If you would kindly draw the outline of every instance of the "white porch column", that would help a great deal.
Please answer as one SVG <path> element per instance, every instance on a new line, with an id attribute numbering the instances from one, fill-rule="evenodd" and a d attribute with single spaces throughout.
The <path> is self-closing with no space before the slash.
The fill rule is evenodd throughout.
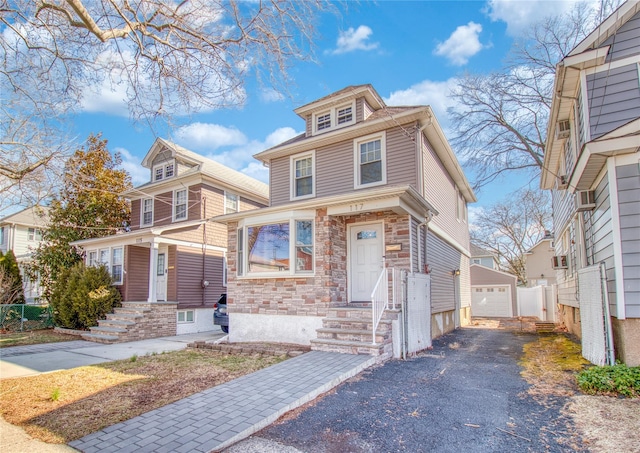
<path id="1" fill-rule="evenodd" d="M 150 260 L 149 271 L 148 300 L 146 300 L 150 303 L 157 302 L 156 284 L 156 280 L 158 259 L 158 244 L 152 240 L 150 244 Z"/>

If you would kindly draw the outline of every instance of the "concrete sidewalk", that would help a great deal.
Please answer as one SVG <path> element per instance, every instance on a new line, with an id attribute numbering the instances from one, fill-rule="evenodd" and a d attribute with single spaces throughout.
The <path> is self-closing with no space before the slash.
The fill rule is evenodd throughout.
<path id="1" fill-rule="evenodd" d="M 375 363 L 376 357 L 312 351 L 199 393 L 102 430 L 68 444 L 86 453 L 99 452 L 138 452 L 201 452 L 218 451 L 249 436 L 272 423 L 285 413 L 310 401 Z"/>
<path id="2" fill-rule="evenodd" d="M 221 338 L 225 335 L 220 329 L 214 331 L 114 344 L 101 344 L 85 341 L 76 341 L 4 348 L 0 349 L 0 379 L 34 375 L 42 373 L 130 358 L 134 355 L 141 356 L 184 349 L 188 343 L 196 341 L 212 341 Z"/>

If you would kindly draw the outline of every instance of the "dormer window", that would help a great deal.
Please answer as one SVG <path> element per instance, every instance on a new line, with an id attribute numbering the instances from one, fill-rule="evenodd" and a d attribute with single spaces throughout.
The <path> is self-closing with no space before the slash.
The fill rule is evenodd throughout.
<path id="1" fill-rule="evenodd" d="M 174 161 L 170 161 L 172 162 L 167 162 L 154 166 L 153 171 L 153 180 L 154 182 L 163 180 L 175 176 L 175 165 Z"/>
<path id="2" fill-rule="evenodd" d="M 319 131 L 331 128 L 331 115 L 332 114 L 328 113 L 317 117 L 316 130 Z"/>
<path id="3" fill-rule="evenodd" d="M 340 105 L 313 115 L 313 134 L 322 133 L 352 124 L 355 122 L 355 100 L 349 103 Z"/>
<path id="4" fill-rule="evenodd" d="M 343 124 L 352 122 L 353 116 L 352 111 L 353 113 L 353 110 L 351 106 L 350 106 L 337 110 L 337 120 L 338 124 Z"/>

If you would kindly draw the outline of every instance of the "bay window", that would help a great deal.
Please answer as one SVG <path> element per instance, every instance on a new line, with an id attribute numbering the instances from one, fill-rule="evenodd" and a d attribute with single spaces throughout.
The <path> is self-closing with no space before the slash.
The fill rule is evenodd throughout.
<path id="1" fill-rule="evenodd" d="M 286 219 L 284 220 L 265 224 L 253 225 L 248 225 L 238 230 L 237 247 L 238 259 L 237 272 L 239 276 L 273 276 L 312 273 L 314 269 L 314 242 L 313 219 Z"/>

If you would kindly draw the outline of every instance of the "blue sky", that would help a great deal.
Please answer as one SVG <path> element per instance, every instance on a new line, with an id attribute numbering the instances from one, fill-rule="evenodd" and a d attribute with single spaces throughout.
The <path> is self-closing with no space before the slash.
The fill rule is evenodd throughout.
<path id="1" fill-rule="evenodd" d="M 119 151 L 124 159 L 124 166 L 131 174 L 136 185 L 148 180 L 148 171 L 138 165 L 158 135 L 266 182 L 268 177 L 267 169 L 253 159 L 252 155 L 287 139 L 303 130 L 303 121 L 293 113 L 293 109 L 349 85 L 371 83 L 388 105 L 430 104 L 446 132 L 450 128 L 445 109 L 452 104 L 447 94 L 456 76 L 466 71 L 480 73 L 499 70 L 514 39 L 535 21 L 548 14 L 560 12 L 570 7 L 572 3 L 555 0 L 514 0 L 452 1 L 388 1 L 349 3 L 347 10 L 340 13 L 323 15 L 318 26 L 320 36 L 316 43 L 316 63 L 300 62 L 292 68 L 290 74 L 295 82 L 290 88 L 290 97 L 280 97 L 262 87 L 250 75 L 246 85 L 247 101 L 241 108 L 214 111 L 187 118 L 177 118 L 178 125 L 171 129 L 154 130 L 144 123 L 134 125 L 128 119 L 126 108 L 115 93 L 105 91 L 84 101 L 84 112 L 75 117 L 75 132 L 80 143 L 90 134 L 100 132 L 108 141 L 110 151 Z M 515 177 L 505 181 L 498 181 L 478 194 L 478 207 L 494 202 L 520 186 Z"/>

